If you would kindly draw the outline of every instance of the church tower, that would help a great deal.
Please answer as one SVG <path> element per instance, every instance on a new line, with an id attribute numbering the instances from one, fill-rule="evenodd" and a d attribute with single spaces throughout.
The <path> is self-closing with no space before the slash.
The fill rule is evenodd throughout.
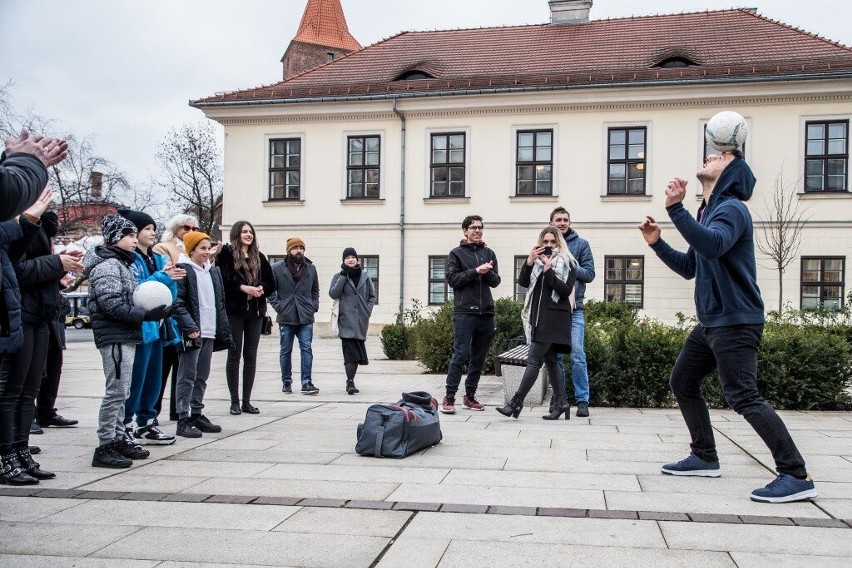
<path id="1" fill-rule="evenodd" d="M 281 61 L 283 65 L 283 74 L 285 80 L 295 75 L 329 62 L 342 56 L 362 48 L 358 41 L 350 34 L 340 0 L 308 0 L 301 22 L 295 37 L 290 43 Z"/>

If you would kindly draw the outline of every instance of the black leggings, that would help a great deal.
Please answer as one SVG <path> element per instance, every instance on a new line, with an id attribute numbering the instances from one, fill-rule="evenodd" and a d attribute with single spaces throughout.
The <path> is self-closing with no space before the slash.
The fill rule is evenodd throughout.
<path id="1" fill-rule="evenodd" d="M 23 328 L 24 341 L 20 350 L 13 354 L 3 355 L 0 365 L 0 448 L 7 452 L 13 446 L 17 448 L 25 448 L 28 443 L 30 426 L 34 418 L 35 403 L 44 370 L 49 338 L 47 324 L 41 323 L 26 323 Z"/>
<path id="2" fill-rule="evenodd" d="M 241 353 L 243 361 L 243 376 L 242 399 L 244 403 L 250 402 L 256 371 L 257 354 L 264 316 L 250 311 L 243 315 L 228 314 L 233 342 L 233 347 L 229 348 L 225 367 L 227 383 L 232 403 L 239 402 L 239 369 Z"/>

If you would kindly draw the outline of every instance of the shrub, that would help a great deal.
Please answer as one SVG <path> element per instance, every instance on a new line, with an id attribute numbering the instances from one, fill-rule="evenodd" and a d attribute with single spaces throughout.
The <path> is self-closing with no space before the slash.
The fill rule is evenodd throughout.
<path id="1" fill-rule="evenodd" d="M 488 352 L 483 368 L 483 374 L 494 374 L 494 360 L 499 354 L 524 343 L 524 335 L 521 314 L 523 303 L 512 298 L 501 298 L 495 301 L 495 316 L 496 332 Z"/>
<path id="2" fill-rule="evenodd" d="M 387 358 L 393 360 L 410 359 L 410 353 L 409 328 L 405 325 L 401 323 L 396 323 L 383 326 L 380 337 L 382 347 Z"/>
<path id="3" fill-rule="evenodd" d="M 411 337 L 416 357 L 429 373 L 446 373 L 452 357 L 453 347 L 453 313 L 454 307 L 452 302 L 447 302 L 430 316 L 423 319 L 413 326 Z"/>

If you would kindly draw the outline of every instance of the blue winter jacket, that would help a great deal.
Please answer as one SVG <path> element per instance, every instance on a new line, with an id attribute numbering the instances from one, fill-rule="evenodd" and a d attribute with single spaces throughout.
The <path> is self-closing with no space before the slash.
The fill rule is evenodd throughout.
<path id="1" fill-rule="evenodd" d="M 596 276 L 595 271 L 594 260 L 589 243 L 578 235 L 573 229 L 569 229 L 569 231 L 563 235 L 566 241 L 569 251 L 579 263 L 576 269 L 575 294 L 575 310 L 582 310 L 584 306 L 584 300 L 586 284 L 591 283 Z"/>
<path id="2" fill-rule="evenodd" d="M 748 164 L 742 158 L 736 158 L 723 171 L 708 202 L 699 209 L 697 221 L 691 216 L 680 202 L 667 208 L 670 218 L 689 246 L 686 253 L 676 251 L 661 238 L 651 247 L 664 263 L 686 279 L 696 278 L 694 298 L 699 322 L 706 327 L 717 327 L 747 324 L 761 324 L 765 322 L 764 307 L 757 281 L 752 217 L 744 202 L 752 196 L 756 180 Z"/>
<path id="3" fill-rule="evenodd" d="M 157 281 L 167 286 L 171 292 L 173 302 L 177 296 L 177 287 L 175 283 L 163 270 L 166 263 L 170 260 L 167 256 L 153 253 L 156 270 L 152 275 L 142 253 L 137 249 L 134 264 L 130 267 L 137 280 L 138 285 L 148 281 Z M 142 321 L 142 344 L 151 343 L 161 338 L 159 321 Z M 167 318 L 166 323 L 173 328 L 172 339 L 164 345 L 176 344 L 180 340 L 180 335 L 174 318 Z"/>

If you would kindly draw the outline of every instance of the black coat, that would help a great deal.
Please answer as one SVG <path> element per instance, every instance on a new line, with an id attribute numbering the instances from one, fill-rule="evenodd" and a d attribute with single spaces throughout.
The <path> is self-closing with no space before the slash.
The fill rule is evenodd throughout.
<path id="1" fill-rule="evenodd" d="M 46 185 L 48 180 L 47 170 L 40 160 L 31 154 L 21 153 L 15 153 L 8 156 L 3 155 L 0 159 L 0 221 L 5 221 L 18 215 L 32 205 Z"/>
<path id="2" fill-rule="evenodd" d="M 186 277 L 176 282 L 178 290 L 175 305 L 174 317 L 182 336 L 200 330 L 200 310 L 198 302 L 198 278 L 193 267 L 186 263 L 176 265 L 186 270 Z M 210 269 L 216 303 L 216 329 L 214 341 L 214 352 L 230 348 L 232 344 L 230 326 L 225 307 L 223 282 L 220 271 L 216 266 Z"/>
<path id="3" fill-rule="evenodd" d="M 447 259 L 446 280 L 453 289 L 454 293 L 454 312 L 470 314 L 494 314 L 494 303 L 490 288 L 495 288 L 502 282 L 498 272 L 498 263 L 495 253 L 484 244 L 474 244 L 462 241 L 459 246 L 450 251 Z M 493 269 L 483 275 L 476 272 L 477 267 L 488 261 L 493 262 Z"/>
<path id="4" fill-rule="evenodd" d="M 559 279 L 552 270 L 544 271 L 538 278 L 533 289 L 527 292 L 532 295 L 530 307 L 531 340 L 540 343 L 552 343 L 556 352 L 563 353 L 570 353 L 571 343 L 572 312 L 569 298 L 573 290 L 576 278 L 576 269 L 572 267 L 565 283 Z M 525 262 L 519 274 L 518 285 L 525 287 L 529 287 L 533 267 Z M 555 291 L 559 298 L 559 302 L 553 302 L 551 294 Z"/>
<path id="5" fill-rule="evenodd" d="M 35 233 L 23 256 L 15 264 L 16 276 L 21 289 L 22 315 L 24 323 L 39 323 L 45 321 L 52 326 L 58 326 L 62 307 L 62 299 L 59 288 L 59 281 L 66 273 L 59 255 L 53 254 L 50 240 L 42 225 L 49 222 L 53 213 L 48 212 L 44 214 L 42 224 L 34 224 L 22 215 L 19 221 L 26 240 L 28 234 Z M 52 330 L 58 335 L 58 329 Z"/>
<path id="6" fill-rule="evenodd" d="M 225 295 L 226 310 L 228 314 L 240 316 L 250 312 L 259 315 L 265 315 L 267 311 L 266 297 L 273 293 L 275 288 L 275 281 L 273 277 L 271 266 L 266 257 L 260 252 L 260 265 L 259 278 L 254 282 L 247 282 L 245 275 L 235 268 L 235 260 L 233 248 L 227 243 L 216 256 L 216 265 L 221 272 Z M 259 298 L 252 298 L 248 296 L 239 288 L 243 285 L 252 286 L 263 285 L 264 295 Z"/>
<path id="7" fill-rule="evenodd" d="M 21 299 L 13 264 L 9 252 L 9 247 L 12 242 L 22 238 L 22 232 L 19 224 L 15 220 L 0 222 L 0 266 L 2 270 L 2 289 L 0 289 L 0 354 L 7 354 L 16 352 L 23 345 L 23 337 L 21 315 Z"/>

